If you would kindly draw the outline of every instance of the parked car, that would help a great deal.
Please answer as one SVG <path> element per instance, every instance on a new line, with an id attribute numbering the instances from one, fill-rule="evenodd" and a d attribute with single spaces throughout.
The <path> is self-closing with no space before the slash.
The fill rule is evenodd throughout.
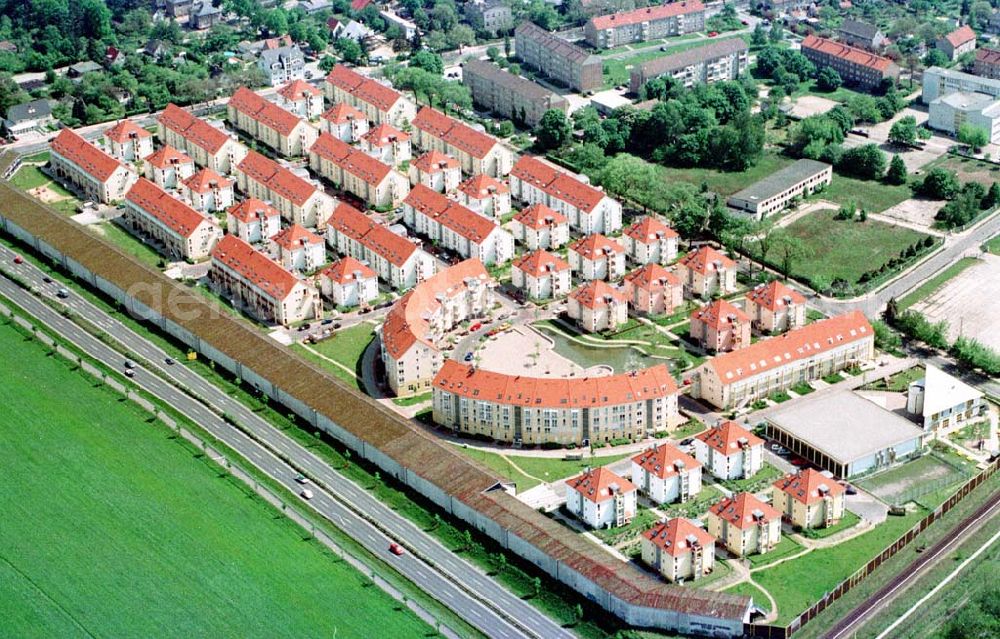
<path id="1" fill-rule="evenodd" d="M 47 276 L 43 276 L 43 282 L 48 283 L 52 283 L 53 281 L 53 279 L 49 276 L 45 275 Z"/>
<path id="2" fill-rule="evenodd" d="M 469 330 L 470 332 L 474 332 L 478 330 L 482 327 L 482 322 L 478 322 L 470 326 Z"/>
<path id="3" fill-rule="evenodd" d="M 170 357 L 166 357 L 165 360 L 164 360 L 167 365 L 172 365 L 176 362 L 175 361 L 174 359 Z"/>
<path id="4" fill-rule="evenodd" d="M 328 325 L 332 323 L 333 323 L 333 319 L 329 318 L 325 319 L 323 319 L 321 323 L 323 325 Z"/>
<path id="5" fill-rule="evenodd" d="M 463 359 L 467 362 L 471 361 L 473 358 L 473 353 L 471 352 L 467 352 Z"/>
<path id="6" fill-rule="evenodd" d="M 125 369 L 124 373 L 126 377 L 132 378 L 133 377 L 135 373 L 134 369 L 128 368 L 130 369 Z"/>
<path id="7" fill-rule="evenodd" d="M 686 438 L 680 441 L 680 446 L 687 446 L 692 444 L 694 440 L 692 439 L 694 438 Z"/>
<path id="8" fill-rule="evenodd" d="M 389 549 L 390 552 L 397 556 L 401 556 L 405 553 L 404 549 L 397 543 L 394 542 L 390 544 Z"/>
<path id="9" fill-rule="evenodd" d="M 124 362 L 124 367 L 127 369 L 131 369 L 135 367 L 135 366 L 134 362 L 128 359 L 127 358 Z"/>
<path id="10" fill-rule="evenodd" d="M 712 31 L 708 33 L 707 36 L 711 38 L 717 37 L 719 35 L 717 31 Z"/>

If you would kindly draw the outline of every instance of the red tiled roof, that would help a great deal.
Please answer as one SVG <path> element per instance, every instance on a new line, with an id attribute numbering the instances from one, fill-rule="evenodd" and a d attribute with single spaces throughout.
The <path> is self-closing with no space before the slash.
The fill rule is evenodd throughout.
<path id="1" fill-rule="evenodd" d="M 507 185 L 497 179 L 484 174 L 478 174 L 464 181 L 459 185 L 458 190 L 466 194 L 469 198 L 476 199 L 484 199 L 495 194 L 504 194 L 509 192 Z"/>
<path id="2" fill-rule="evenodd" d="M 239 238 L 233 235 L 225 235 L 212 251 L 212 260 L 223 264 L 275 300 L 284 300 L 299 282 L 295 276 Z"/>
<path id="3" fill-rule="evenodd" d="M 681 472 L 701 467 L 700 463 L 694 458 L 669 444 L 654 444 L 654 446 L 632 457 L 632 461 L 650 474 L 662 479 L 674 476 Z"/>
<path id="4" fill-rule="evenodd" d="M 786 306 L 796 304 L 804 304 L 807 300 L 799 293 L 776 279 L 767 284 L 758 286 L 746 294 L 746 300 L 769 310 L 774 311 Z"/>
<path id="5" fill-rule="evenodd" d="M 793 474 L 787 475 L 772 483 L 774 487 L 790 496 L 794 499 L 804 504 L 809 505 L 823 499 L 824 495 L 836 496 L 845 492 L 845 488 L 832 479 L 826 477 L 818 470 L 807 468 Z"/>
<path id="6" fill-rule="evenodd" d="M 337 231 L 358 242 L 397 267 L 402 267 L 418 248 L 414 243 L 383 226 L 375 223 L 360 211 L 346 203 L 340 202 L 328 221 L 328 226 Z"/>
<path id="7" fill-rule="evenodd" d="M 338 63 L 331 71 L 326 78 L 327 82 L 345 91 L 361 101 L 373 105 L 380 111 L 388 111 L 398 100 L 402 98 L 402 94 L 389 87 L 362 75 Z"/>
<path id="8" fill-rule="evenodd" d="M 635 491 L 636 487 L 629 481 L 621 477 L 604 467 L 597 467 L 589 470 L 578 476 L 567 480 L 566 485 L 582 495 L 589 500 L 596 503 L 600 503 L 614 497 L 616 493 L 627 493 Z"/>
<path id="9" fill-rule="evenodd" d="M 404 200 L 404 203 L 472 242 L 479 243 L 484 240 L 499 227 L 495 222 L 474 212 L 466 207 L 419 183 L 412 189 Z"/>
<path id="10" fill-rule="evenodd" d="M 695 251 L 688 253 L 684 258 L 680 260 L 679 264 L 684 267 L 699 274 L 706 275 L 716 270 L 729 269 L 735 269 L 736 263 L 719 251 L 709 246 L 703 246 Z"/>
<path id="11" fill-rule="evenodd" d="M 449 169 L 460 169 L 460 165 L 457 159 L 440 152 L 441 151 L 433 150 L 422 155 L 412 162 L 411 166 L 424 173 L 435 173 L 442 172 Z"/>
<path id="12" fill-rule="evenodd" d="M 365 114 L 356 108 L 346 103 L 335 103 L 324 113 L 322 114 L 321 118 L 337 124 L 345 123 L 354 120 L 366 120 Z"/>
<path id="13" fill-rule="evenodd" d="M 874 336 L 872 326 L 860 311 L 853 311 L 787 332 L 779 336 L 763 340 L 739 350 L 716 356 L 707 363 L 724 384 L 755 375 L 803 358 L 809 358 L 847 343 Z"/>
<path id="14" fill-rule="evenodd" d="M 238 220 L 244 223 L 256 221 L 262 217 L 266 218 L 279 217 L 280 213 L 274 208 L 263 201 L 255 198 L 248 198 L 243 201 L 234 205 L 227 210 L 227 213 L 232 215 Z"/>
<path id="15" fill-rule="evenodd" d="M 513 219 L 527 228 L 537 230 L 548 226 L 552 226 L 564 224 L 568 222 L 567 218 L 562 214 L 541 203 L 538 203 L 527 207 L 521 210 Z"/>
<path id="16" fill-rule="evenodd" d="M 263 185 L 271 191 L 289 200 L 296 206 L 303 206 L 313 194 L 318 190 L 316 186 L 296 175 L 276 162 L 256 152 L 251 150 L 237 168 L 251 179 Z"/>
<path id="17" fill-rule="evenodd" d="M 848 61 L 854 64 L 866 67 L 884 73 L 893 63 L 891 59 L 875 55 L 862 49 L 849 46 L 833 40 L 818 37 L 814 35 L 809 35 L 801 43 L 801 50 L 810 49 Z"/>
<path id="18" fill-rule="evenodd" d="M 718 299 L 701 308 L 695 310 L 690 316 L 691 323 L 702 323 L 714 329 L 719 330 L 736 323 L 749 323 L 750 319 L 743 311 L 724 299 Z"/>
<path id="19" fill-rule="evenodd" d="M 310 97 L 322 95 L 322 93 L 318 88 L 303 80 L 296 79 L 279 89 L 277 93 L 281 96 L 290 101 L 296 101 Z"/>
<path id="20" fill-rule="evenodd" d="M 519 258 L 513 263 L 512 267 L 521 271 L 526 275 L 534 277 L 538 277 L 555 272 L 560 272 L 569 270 L 570 266 L 567 262 L 557 255 L 544 250 L 537 250 L 526 254 Z"/>
<path id="21" fill-rule="evenodd" d="M 411 124 L 414 128 L 422 131 L 436 138 L 442 138 L 455 124 L 454 120 L 441 112 L 429 107 L 424 106 L 419 110 Z"/>
<path id="22" fill-rule="evenodd" d="M 293 42 L 290 35 L 286 35 L 275 38 L 269 38 L 264 40 L 264 49 L 271 50 L 277 49 L 283 46 L 292 46 Z"/>
<path id="23" fill-rule="evenodd" d="M 372 3 L 372 0 L 351 0 L 351 9 L 354 11 L 359 12 Z"/>
<path id="24" fill-rule="evenodd" d="M 658 291 L 668 286 L 673 287 L 681 286 L 681 281 L 677 276 L 666 270 L 663 266 L 654 263 L 645 265 L 627 274 L 623 280 L 641 289 L 651 291 Z"/>
<path id="25" fill-rule="evenodd" d="M 323 239 L 298 224 L 293 224 L 271 237 L 270 240 L 285 250 L 293 250 L 305 245 L 314 245 L 323 243 Z"/>
<path id="26" fill-rule="evenodd" d="M 325 132 L 320 134 L 316 141 L 308 151 L 328 160 L 337 166 L 372 186 L 379 186 L 389 174 L 392 169 L 387 165 L 342 141 L 329 133 Z"/>
<path id="27" fill-rule="evenodd" d="M 389 145 L 395 142 L 404 142 L 410 139 L 409 134 L 401 131 L 385 123 L 383 123 L 368 131 L 362 138 L 369 144 L 374 147 L 380 147 Z"/>
<path id="28" fill-rule="evenodd" d="M 610 305 L 613 301 L 622 304 L 627 303 L 627 299 L 624 293 L 601 280 L 592 280 L 578 287 L 571 292 L 569 297 L 578 301 L 582 306 L 593 309 Z"/>
<path id="29" fill-rule="evenodd" d="M 340 284 L 345 284 L 349 282 L 366 279 L 376 278 L 377 276 L 375 272 L 360 261 L 350 256 L 346 256 L 335 262 L 321 271 L 318 276 L 329 279 L 334 282 Z"/>
<path id="30" fill-rule="evenodd" d="M 182 182 L 186 187 L 192 191 L 198 193 L 206 193 L 212 190 L 219 189 L 232 188 L 233 182 L 221 176 L 217 173 L 207 168 L 203 168 Z"/>
<path id="31" fill-rule="evenodd" d="M 540 189 L 544 190 L 557 176 L 560 172 L 557 168 L 533 156 L 523 155 L 514 165 L 511 171 L 511 175 Z"/>
<path id="32" fill-rule="evenodd" d="M 768 522 L 780 519 L 781 515 L 778 511 L 749 493 L 744 492 L 722 500 L 711 507 L 709 512 L 727 521 L 739 529 L 746 529 L 756 525 L 758 521 Z"/>
<path id="33" fill-rule="evenodd" d="M 1000 64 L 1000 50 L 992 49 L 984 47 L 976 50 L 975 58 L 977 62 L 990 65 L 996 65 Z"/>
<path id="34" fill-rule="evenodd" d="M 624 232 L 625 235 L 641 243 L 648 244 L 664 238 L 675 238 L 680 237 L 675 231 L 660 220 L 652 216 L 646 216 L 629 226 Z"/>
<path id="35" fill-rule="evenodd" d="M 216 154 L 230 138 L 225 132 L 214 127 L 183 109 L 171 103 L 163 110 L 158 120 L 166 128 L 171 130 L 185 138 L 188 142 L 204 150 L 211 155 Z"/>
<path id="36" fill-rule="evenodd" d="M 592 25 L 599 30 L 608 29 L 616 27 L 655 21 L 689 13 L 703 12 L 705 8 L 700 0 L 688 0 L 680 2 L 676 2 L 607 15 L 597 16 L 591 19 Z"/>
<path id="37" fill-rule="evenodd" d="M 282 136 L 289 136 L 299 124 L 305 121 L 274 103 L 269 101 L 246 87 L 240 87 L 230 99 L 228 106 L 246 115 L 255 121 L 275 131 Z"/>
<path id="38" fill-rule="evenodd" d="M 588 213 L 592 211 L 606 195 L 598 189 L 531 156 L 522 156 L 514 166 L 511 172 L 512 175 L 542 190 L 552 196 Z"/>
<path id="39" fill-rule="evenodd" d="M 462 122 L 449 117 L 429 107 L 423 107 L 412 122 L 412 126 L 442 140 L 448 144 L 467 153 L 471 156 L 481 160 L 497 145 L 497 140 L 488 134 L 476 130 Z"/>
<path id="40" fill-rule="evenodd" d="M 92 144 L 70 129 L 64 127 L 50 143 L 50 150 L 70 161 L 93 178 L 101 182 L 106 182 L 122 164 L 117 160 Z"/>
<path id="41" fill-rule="evenodd" d="M 617 242 L 599 233 L 595 233 L 579 239 L 570 244 L 569 250 L 576 252 L 585 259 L 593 261 L 611 254 L 618 254 L 624 252 L 624 248 Z"/>
<path id="42" fill-rule="evenodd" d="M 144 159 L 145 162 L 156 168 L 163 169 L 173 166 L 188 164 L 194 164 L 193 159 L 177 149 L 169 145 L 165 145 L 155 151 Z"/>
<path id="43" fill-rule="evenodd" d="M 695 545 L 703 547 L 710 547 L 714 545 L 716 539 L 711 534 L 684 518 L 675 518 L 665 522 L 658 522 L 651 528 L 643 532 L 642 536 L 660 548 L 669 555 L 676 557 L 689 553 Z"/>
<path id="44" fill-rule="evenodd" d="M 969 25 L 963 25 L 945 36 L 945 39 L 954 47 L 958 47 L 976 39 L 976 34 Z"/>
<path id="45" fill-rule="evenodd" d="M 206 222 L 215 223 L 210 219 L 203 215 L 185 203 L 169 194 L 153 183 L 145 178 L 139 178 L 125 196 L 126 200 L 158 220 L 175 233 L 182 237 L 190 237 L 201 224 Z"/>
<path id="46" fill-rule="evenodd" d="M 732 455 L 742 449 L 743 444 L 741 440 L 745 440 L 745 445 L 752 447 L 764 445 L 764 441 L 734 421 L 728 420 L 721 424 L 706 431 L 697 436 L 697 439 L 703 442 L 709 447 L 726 456 Z"/>
<path id="47" fill-rule="evenodd" d="M 135 138 L 142 139 L 150 137 L 152 133 L 141 127 L 132 121 L 126 119 L 119 122 L 104 132 L 104 136 L 113 141 L 118 143 L 122 143 Z"/>

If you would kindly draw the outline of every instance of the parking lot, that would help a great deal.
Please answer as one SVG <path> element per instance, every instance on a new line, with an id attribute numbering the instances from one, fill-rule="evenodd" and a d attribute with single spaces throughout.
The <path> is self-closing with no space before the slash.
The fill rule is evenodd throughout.
<path id="1" fill-rule="evenodd" d="M 980 263 L 965 270 L 939 290 L 913 306 L 913 310 L 924 313 L 931 322 L 946 320 L 949 324 L 949 338 L 953 340 L 960 335 L 976 339 L 994 349 L 1000 350 L 1000 256 L 984 254 Z"/>

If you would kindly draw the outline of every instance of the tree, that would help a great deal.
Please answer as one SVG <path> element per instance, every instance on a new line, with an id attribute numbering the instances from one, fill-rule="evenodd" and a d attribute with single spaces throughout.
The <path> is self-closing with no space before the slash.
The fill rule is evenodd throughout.
<path id="1" fill-rule="evenodd" d="M 993 182 L 982 202 L 981 207 L 985 210 L 993 209 L 1000 205 L 1000 184 Z"/>
<path id="2" fill-rule="evenodd" d="M 411 67 L 419 68 L 436 75 L 442 75 L 444 70 L 444 65 L 441 56 L 429 50 L 423 49 L 413 54 L 410 59 L 409 63 Z"/>
<path id="3" fill-rule="evenodd" d="M 540 577 L 535 576 L 532 580 L 532 588 L 533 598 L 536 598 L 540 596 L 542 584 Z"/>
<path id="4" fill-rule="evenodd" d="M 888 170 L 885 179 L 888 184 L 901 185 L 907 182 L 908 175 L 905 163 L 899 155 L 895 154 L 890 162 Z"/>
<path id="5" fill-rule="evenodd" d="M 567 143 L 572 135 L 572 130 L 570 124 L 563 111 L 556 109 L 550 109 L 544 113 L 535 132 L 538 147 L 543 150 L 556 149 Z"/>
<path id="6" fill-rule="evenodd" d="M 500 59 L 500 53 L 499 49 L 495 46 L 489 46 L 487 49 L 487 55 L 490 60 L 495 63 Z"/>
<path id="7" fill-rule="evenodd" d="M 990 141 L 988 132 L 984 129 L 967 122 L 960 125 L 957 138 L 961 143 L 970 147 L 974 153 L 979 153 L 982 147 L 987 145 Z"/>
<path id="8" fill-rule="evenodd" d="M 892 143 L 902 146 L 911 146 L 917 141 L 917 124 L 914 116 L 906 116 L 893 123 L 888 136 L 888 140 Z"/>
<path id="9" fill-rule="evenodd" d="M 790 275 L 797 260 L 807 257 L 809 252 L 807 248 L 800 239 L 789 234 L 785 229 L 781 228 L 773 232 L 771 240 L 777 253 L 781 265 L 780 269 L 786 281 Z"/>
<path id="10" fill-rule="evenodd" d="M 842 84 L 842 79 L 839 73 L 833 67 L 825 67 L 817 74 L 817 88 L 822 91 L 831 92 L 839 88 Z"/>
<path id="11" fill-rule="evenodd" d="M 938 66 L 943 66 L 948 64 L 949 60 L 948 57 L 940 50 L 935 48 L 930 50 L 924 59 L 924 63 L 927 67 Z"/>
<path id="12" fill-rule="evenodd" d="M 870 143 L 844 150 L 838 169 L 842 172 L 864 179 L 875 180 L 882 178 L 886 170 L 886 157 L 876 144 Z"/>
<path id="13" fill-rule="evenodd" d="M 780 21 L 774 20 L 771 28 L 768 34 L 768 38 L 769 42 L 774 43 L 779 42 L 783 40 L 783 30 L 780 25 Z"/>
<path id="14" fill-rule="evenodd" d="M 658 167 L 630 154 L 623 153 L 617 155 L 606 163 L 599 177 L 599 182 L 608 192 L 633 201 L 641 205 L 647 211 L 651 200 L 649 188 L 663 180 Z"/>
<path id="15" fill-rule="evenodd" d="M 366 57 L 366 53 L 362 46 L 355 40 L 348 38 L 338 38 L 334 43 L 334 48 L 344 61 L 354 64 L 361 64 Z"/>
<path id="16" fill-rule="evenodd" d="M 918 189 L 919 194 L 932 199 L 938 199 L 951 200 L 955 198 L 960 191 L 960 187 L 957 177 L 955 173 L 942 168 L 932 168 L 925 175 Z"/>
<path id="17" fill-rule="evenodd" d="M 755 47 L 762 47 L 766 45 L 768 41 L 768 35 L 764 27 L 762 22 L 758 21 L 755 26 L 751 36 L 751 45 Z"/>

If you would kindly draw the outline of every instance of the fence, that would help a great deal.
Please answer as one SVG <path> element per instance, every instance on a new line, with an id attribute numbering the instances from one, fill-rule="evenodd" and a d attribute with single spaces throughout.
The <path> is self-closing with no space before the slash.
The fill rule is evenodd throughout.
<path id="1" fill-rule="evenodd" d="M 997 458 L 990 466 L 967 482 L 939 506 L 864 566 L 843 581 L 835 588 L 784 627 L 750 623 L 744 625 L 744 636 L 763 639 L 784 639 L 791 636 L 807 623 L 856 586 L 881 565 L 908 545 L 924 530 L 948 512 L 975 488 L 988 479 L 1000 468 L 1000 458 Z"/>

